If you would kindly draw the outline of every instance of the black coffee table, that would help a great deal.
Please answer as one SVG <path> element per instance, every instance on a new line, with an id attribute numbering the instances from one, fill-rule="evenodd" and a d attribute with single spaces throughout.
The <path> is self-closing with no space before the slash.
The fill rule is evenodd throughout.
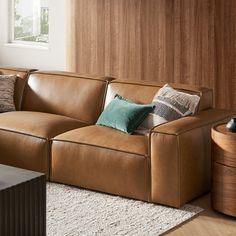
<path id="1" fill-rule="evenodd" d="M 45 174 L 3 165 L 0 164 L 0 236 L 46 236 L 46 178 Z"/>

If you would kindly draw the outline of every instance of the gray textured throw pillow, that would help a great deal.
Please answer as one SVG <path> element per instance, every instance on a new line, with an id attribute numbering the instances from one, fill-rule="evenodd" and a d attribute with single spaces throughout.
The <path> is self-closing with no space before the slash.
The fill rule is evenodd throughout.
<path id="1" fill-rule="evenodd" d="M 16 110 L 14 102 L 14 89 L 15 85 L 16 77 L 15 75 L 0 75 L 0 110 L 1 114 L 3 112 L 15 111 Z"/>
<path id="2" fill-rule="evenodd" d="M 195 114 L 198 105 L 200 100 L 199 96 L 177 91 L 167 84 L 157 92 L 152 101 L 155 106 L 155 108 L 146 118 L 136 131 L 138 133 L 146 134 L 155 126 L 187 116 Z"/>

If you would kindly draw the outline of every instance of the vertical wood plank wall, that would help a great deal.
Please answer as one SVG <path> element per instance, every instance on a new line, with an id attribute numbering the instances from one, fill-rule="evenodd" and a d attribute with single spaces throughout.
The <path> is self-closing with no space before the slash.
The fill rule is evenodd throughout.
<path id="1" fill-rule="evenodd" d="M 124 79 L 151 80 L 181 83 L 210 87 L 214 89 L 215 105 L 220 108 L 236 109 L 236 63 L 236 0 L 230 0 L 70 0 L 68 7 L 68 42 L 67 46 L 68 54 L 68 69 L 79 73 L 98 74 L 107 75 Z"/>

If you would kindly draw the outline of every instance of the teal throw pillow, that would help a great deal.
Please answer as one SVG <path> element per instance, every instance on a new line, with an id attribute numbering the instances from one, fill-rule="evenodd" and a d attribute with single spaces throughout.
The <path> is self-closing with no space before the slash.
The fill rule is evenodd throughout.
<path id="1" fill-rule="evenodd" d="M 146 105 L 137 104 L 122 97 L 118 95 L 116 95 L 116 97 L 109 103 L 105 109 L 101 114 L 96 124 L 111 127 L 116 129 L 130 134 L 139 126 L 149 113 L 153 110 L 154 106 L 153 104 L 144 104 Z"/>

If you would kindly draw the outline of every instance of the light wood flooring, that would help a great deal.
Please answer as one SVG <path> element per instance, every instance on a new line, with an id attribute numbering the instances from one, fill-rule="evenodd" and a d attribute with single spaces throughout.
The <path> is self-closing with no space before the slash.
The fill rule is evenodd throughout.
<path id="1" fill-rule="evenodd" d="M 236 218 L 227 216 L 223 214 L 221 214 L 215 211 L 211 208 L 210 199 L 210 194 L 208 194 L 189 203 L 201 207 L 206 211 L 203 211 L 200 215 L 186 223 L 177 228 L 174 229 L 168 233 L 164 234 L 170 236 L 236 236 Z"/>

